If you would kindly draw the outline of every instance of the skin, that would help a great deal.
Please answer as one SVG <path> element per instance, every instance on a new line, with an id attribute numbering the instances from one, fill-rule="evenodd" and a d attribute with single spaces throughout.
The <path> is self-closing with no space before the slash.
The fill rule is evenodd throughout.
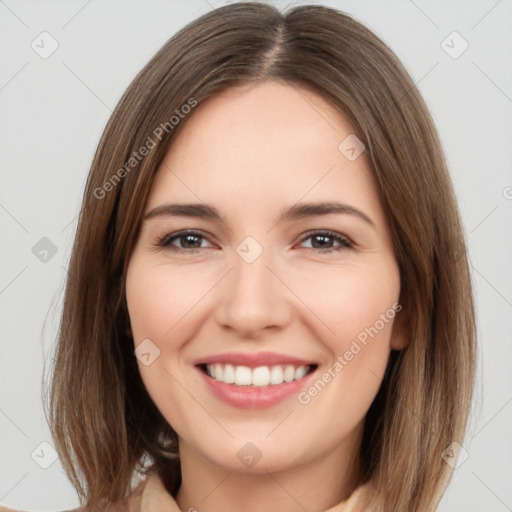
<path id="1" fill-rule="evenodd" d="M 201 357 L 232 351 L 250 352 L 272 351 L 318 362 L 317 377 L 329 369 L 365 328 L 371 326 L 400 299 L 400 277 L 385 216 L 365 154 L 351 162 L 337 147 L 353 130 L 347 120 L 326 101 L 311 91 L 275 81 L 230 88 L 198 106 L 187 120 L 160 167 L 146 205 L 145 213 L 164 203 L 206 203 L 217 207 L 224 220 L 161 216 L 145 220 L 128 267 L 126 289 L 131 326 L 135 346 L 148 337 L 160 350 L 160 355 L 147 367 L 138 360 L 141 376 L 155 404 L 179 436 L 183 481 L 176 500 L 182 511 L 194 507 L 202 512 L 279 510 L 284 512 L 300 510 L 322 511 L 348 498 L 357 483 L 356 465 L 364 418 L 381 384 L 391 349 L 402 350 L 407 344 L 399 312 L 308 404 L 300 404 L 295 396 L 264 410 L 239 409 L 223 402 L 211 393 L 192 364 Z M 355 215 L 335 213 L 296 220 L 276 222 L 281 211 L 295 203 L 337 201 L 358 209 L 372 220 L 374 227 Z M 264 252 L 250 264 L 235 251 L 247 236 L 255 238 Z M 353 244 L 349 249 L 333 239 L 318 245 L 318 236 L 303 237 L 310 230 L 331 230 L 350 239 Z M 186 229 L 201 231 L 204 237 L 191 240 L 176 238 L 168 248 L 158 247 L 158 238 Z M 249 441 L 263 454 L 255 465 L 246 468 L 236 454 Z"/>

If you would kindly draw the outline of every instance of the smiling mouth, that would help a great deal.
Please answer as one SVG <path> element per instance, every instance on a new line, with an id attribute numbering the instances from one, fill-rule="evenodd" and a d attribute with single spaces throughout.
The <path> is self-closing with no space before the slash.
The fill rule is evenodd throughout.
<path id="1" fill-rule="evenodd" d="M 288 364 L 284 365 L 261 366 L 253 368 L 247 366 L 228 364 L 216 363 L 214 364 L 199 364 L 198 366 L 206 375 L 214 380 L 239 387 L 251 387 L 258 388 L 274 386 L 299 380 L 310 374 L 317 368 L 317 364 L 305 365 L 298 365 Z"/>

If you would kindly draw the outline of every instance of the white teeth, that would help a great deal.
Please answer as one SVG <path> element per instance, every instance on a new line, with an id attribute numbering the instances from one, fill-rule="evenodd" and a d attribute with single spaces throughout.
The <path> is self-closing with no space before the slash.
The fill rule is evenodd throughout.
<path id="1" fill-rule="evenodd" d="M 208 375 L 218 381 L 239 386 L 246 386 L 263 387 L 271 385 L 278 385 L 284 382 L 290 382 L 301 379 L 308 373 L 310 366 L 305 365 L 297 367 L 291 365 L 262 366 L 252 369 L 246 366 L 236 366 L 229 364 L 217 364 L 206 365 L 206 371 Z"/>
<path id="2" fill-rule="evenodd" d="M 233 365 L 229 364 L 226 364 L 224 368 L 223 378 L 223 382 L 228 383 L 228 384 L 235 383 L 235 371 Z"/>
<path id="3" fill-rule="evenodd" d="M 283 383 L 284 380 L 283 375 L 283 371 L 281 366 L 273 366 L 270 372 L 270 384 L 275 385 Z"/>
<path id="4" fill-rule="evenodd" d="M 301 366 L 295 370 L 294 380 L 297 380 L 305 376 L 308 370 L 309 369 L 305 366 Z"/>
<path id="5" fill-rule="evenodd" d="M 237 366 L 235 369 L 235 384 L 239 386 L 244 385 L 251 385 L 252 381 L 251 368 L 244 366 Z"/>
<path id="6" fill-rule="evenodd" d="M 283 376 L 284 374 L 284 381 L 289 382 L 293 381 L 294 379 L 295 373 L 295 369 L 293 366 L 289 365 L 288 365 L 285 370 Z"/>
<path id="7" fill-rule="evenodd" d="M 252 386 L 268 386 L 270 382 L 270 369 L 266 366 L 258 367 L 252 370 Z"/>

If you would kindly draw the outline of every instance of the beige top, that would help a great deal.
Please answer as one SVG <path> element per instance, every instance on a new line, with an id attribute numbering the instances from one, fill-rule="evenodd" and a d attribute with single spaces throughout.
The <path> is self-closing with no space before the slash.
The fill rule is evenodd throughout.
<path id="1" fill-rule="evenodd" d="M 124 506 L 115 508 L 116 512 L 181 512 L 172 496 L 167 491 L 157 474 L 151 474 L 138 484 L 132 493 L 126 500 Z M 362 512 L 362 508 L 358 502 L 363 495 L 369 491 L 370 484 L 364 484 L 356 489 L 348 499 L 325 511 L 326 512 Z M 22 512 L 6 508 L 0 505 L 0 512 Z M 84 509 L 80 508 L 69 512 L 79 512 Z"/>

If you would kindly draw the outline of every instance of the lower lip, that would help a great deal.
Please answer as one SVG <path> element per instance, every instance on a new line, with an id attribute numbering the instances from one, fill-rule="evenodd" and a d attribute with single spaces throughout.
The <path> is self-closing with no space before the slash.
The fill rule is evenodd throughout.
<path id="1" fill-rule="evenodd" d="M 232 406 L 245 409 L 261 409 L 273 406 L 285 400 L 303 389 L 307 380 L 315 373 L 316 369 L 300 379 L 280 384 L 262 387 L 243 387 L 218 381 L 205 374 L 200 368 L 196 368 L 200 373 L 210 391 L 218 398 Z"/>

